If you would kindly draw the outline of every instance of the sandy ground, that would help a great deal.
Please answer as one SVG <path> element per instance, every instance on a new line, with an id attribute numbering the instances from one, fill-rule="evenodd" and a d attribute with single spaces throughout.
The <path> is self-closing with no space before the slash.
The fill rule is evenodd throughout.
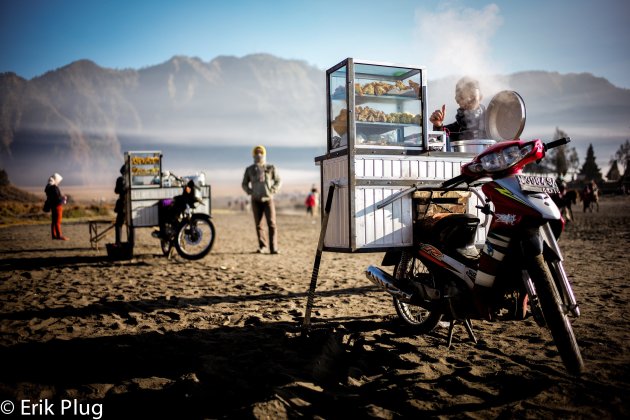
<path id="1" fill-rule="evenodd" d="M 81 203 L 91 203 L 114 202 L 118 196 L 114 192 L 115 181 L 110 185 L 74 186 L 61 184 L 60 188 L 63 194 L 69 196 L 74 200 Z M 211 187 L 211 193 L 213 200 L 218 200 L 218 203 L 212 203 L 216 206 L 226 207 L 225 203 L 230 200 L 248 198 L 242 190 L 239 182 L 212 183 Z M 286 198 L 297 196 L 301 197 L 301 202 L 305 198 L 313 185 L 312 183 L 294 182 L 291 180 L 284 180 L 282 190 L 281 197 Z M 36 195 L 45 201 L 44 186 L 18 186 L 20 189 Z"/>
<path id="2" fill-rule="evenodd" d="M 134 259 L 127 261 L 109 261 L 104 249 L 90 249 L 87 223 L 64 222 L 63 232 L 72 239 L 68 242 L 50 241 L 48 225 L 15 226 L 0 229 L 0 400 L 13 402 L 18 413 L 23 400 L 50 402 L 59 417 L 63 399 L 80 405 L 85 418 L 368 418 L 629 418 L 630 372 L 629 292 L 630 197 L 603 198 L 600 213 L 584 214 L 576 209 L 576 221 L 568 227 L 560 242 L 566 255 L 566 268 L 584 314 L 573 323 L 588 371 L 579 379 L 567 375 L 548 333 L 539 329 L 531 318 L 524 321 L 489 322 L 473 321 L 479 344 L 473 345 L 459 326 L 451 349 L 445 347 L 446 328 L 438 328 L 432 335 L 418 336 L 400 325 L 388 295 L 376 289 L 362 274 L 367 265 L 380 263 L 381 254 L 355 254 L 323 253 L 315 302 L 313 328 L 308 336 L 300 333 L 320 227 L 319 221 L 298 215 L 279 215 L 281 255 L 257 255 L 253 222 L 249 213 L 216 212 L 217 240 L 209 256 L 197 262 L 164 258 L 149 229 L 139 229 Z"/>

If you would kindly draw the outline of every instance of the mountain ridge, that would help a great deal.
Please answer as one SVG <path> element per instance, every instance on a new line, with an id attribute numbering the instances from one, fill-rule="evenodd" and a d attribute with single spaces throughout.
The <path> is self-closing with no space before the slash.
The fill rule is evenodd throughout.
<path id="1" fill-rule="evenodd" d="M 48 176 L 48 172 L 64 170 L 67 182 L 88 184 L 100 182 L 100 174 L 117 172 L 126 144 L 190 143 L 241 145 L 264 143 L 271 145 L 311 146 L 325 144 L 325 72 L 301 60 L 281 59 L 265 52 L 241 57 L 223 55 L 206 62 L 197 57 L 175 55 L 165 62 L 139 69 L 111 69 L 102 67 L 88 59 L 82 59 L 28 80 L 10 72 L 0 74 L 0 167 L 4 167 L 18 184 L 25 185 Z M 537 70 L 495 77 L 486 85 L 488 93 L 499 87 L 518 91 L 524 97 L 528 112 L 528 127 L 524 134 L 552 135 L 555 125 L 565 130 L 606 131 L 607 140 L 625 135 L 630 117 L 630 90 L 614 86 L 606 79 L 587 73 L 564 74 Z M 429 81 L 429 112 L 444 100 L 453 112 L 456 107 L 453 98 L 454 77 Z M 36 167 L 46 173 L 24 172 L 24 168 Z"/>

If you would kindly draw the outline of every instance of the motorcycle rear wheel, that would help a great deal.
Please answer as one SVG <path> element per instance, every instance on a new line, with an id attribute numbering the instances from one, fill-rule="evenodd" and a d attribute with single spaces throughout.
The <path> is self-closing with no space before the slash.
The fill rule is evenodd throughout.
<path id="1" fill-rule="evenodd" d="M 414 330 L 421 334 L 426 334 L 432 331 L 438 324 L 442 317 L 442 313 L 437 311 L 432 311 L 428 309 L 402 301 L 394 296 L 393 303 L 396 311 L 399 317 L 407 324 L 414 327 Z M 403 251 L 399 263 L 395 266 L 394 273 L 394 277 L 401 282 L 405 279 L 412 279 L 419 273 L 425 273 L 429 271 L 420 261 L 413 256 L 411 251 Z"/>
<path id="2" fill-rule="evenodd" d="M 204 214 L 193 214 L 189 222 L 182 224 L 179 228 L 175 240 L 175 247 L 181 257 L 190 260 L 197 260 L 202 258 L 209 253 L 213 245 L 215 238 L 215 228 L 209 216 Z"/>
<path id="3" fill-rule="evenodd" d="M 568 314 L 564 312 L 561 298 L 543 255 L 538 255 L 529 263 L 528 271 L 536 289 L 536 293 L 540 302 L 545 320 L 567 370 L 572 375 L 579 376 L 585 367 L 578 344 Z"/>

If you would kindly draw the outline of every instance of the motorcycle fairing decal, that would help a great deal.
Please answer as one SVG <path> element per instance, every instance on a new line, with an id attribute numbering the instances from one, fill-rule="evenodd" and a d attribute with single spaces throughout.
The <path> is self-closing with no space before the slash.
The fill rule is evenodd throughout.
<path id="1" fill-rule="evenodd" d="M 498 251 L 496 247 L 494 247 L 488 240 L 484 245 L 483 252 L 494 259 L 501 261 L 504 259 L 505 254 L 501 252 Z"/>
<path id="2" fill-rule="evenodd" d="M 476 275 L 475 283 L 487 287 L 492 287 L 496 278 L 497 266 L 505 258 L 511 238 L 507 236 L 500 235 L 492 231 L 487 235 L 480 261 L 479 269 Z"/>
<path id="3" fill-rule="evenodd" d="M 544 193 L 526 194 L 522 191 L 515 175 L 502 179 L 498 179 L 493 182 L 485 184 L 482 189 L 491 200 L 494 201 L 496 213 L 515 214 L 519 217 L 531 217 L 556 220 L 560 219 L 560 212 L 548 195 Z M 493 224 L 497 220 L 493 220 Z"/>
<path id="4" fill-rule="evenodd" d="M 517 219 L 517 216 L 513 214 L 505 214 L 495 213 L 496 221 L 499 223 L 501 223 L 509 225 L 514 225 Z"/>
<path id="5" fill-rule="evenodd" d="M 489 232 L 484 243 L 483 252 L 494 259 L 498 261 L 502 261 L 509 245 L 510 238 L 502 235 L 499 235 L 493 232 Z"/>
<path id="6" fill-rule="evenodd" d="M 509 244 L 511 238 L 506 236 L 499 235 L 493 232 L 489 232 L 487 236 L 486 241 L 490 242 L 494 245 L 506 248 L 510 245 Z"/>
<path id="7" fill-rule="evenodd" d="M 524 200 L 517 196 L 511 191 L 508 189 L 504 187 L 495 187 L 496 192 L 497 191 L 504 196 L 519 202 L 527 206 L 528 206 L 528 203 Z"/>
<path id="8" fill-rule="evenodd" d="M 440 266 L 444 268 L 449 268 L 443 261 L 444 254 L 437 249 L 433 246 L 428 244 L 420 244 L 419 252 L 423 254 L 430 260 Z"/>
<path id="9" fill-rule="evenodd" d="M 469 273 L 470 269 L 462 263 L 443 253 L 433 246 L 429 244 L 420 244 L 419 249 L 419 253 L 423 256 L 439 266 L 448 270 L 466 282 L 468 287 L 472 288 L 474 284 Z"/>

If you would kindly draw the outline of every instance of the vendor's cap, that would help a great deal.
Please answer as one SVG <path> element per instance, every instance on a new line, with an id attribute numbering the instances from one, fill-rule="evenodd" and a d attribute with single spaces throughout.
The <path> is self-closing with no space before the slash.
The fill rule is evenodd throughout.
<path id="1" fill-rule="evenodd" d="M 256 146 L 255 146 L 252 151 L 252 155 L 254 156 L 259 153 L 266 155 L 266 150 L 264 146 L 260 145 Z"/>

